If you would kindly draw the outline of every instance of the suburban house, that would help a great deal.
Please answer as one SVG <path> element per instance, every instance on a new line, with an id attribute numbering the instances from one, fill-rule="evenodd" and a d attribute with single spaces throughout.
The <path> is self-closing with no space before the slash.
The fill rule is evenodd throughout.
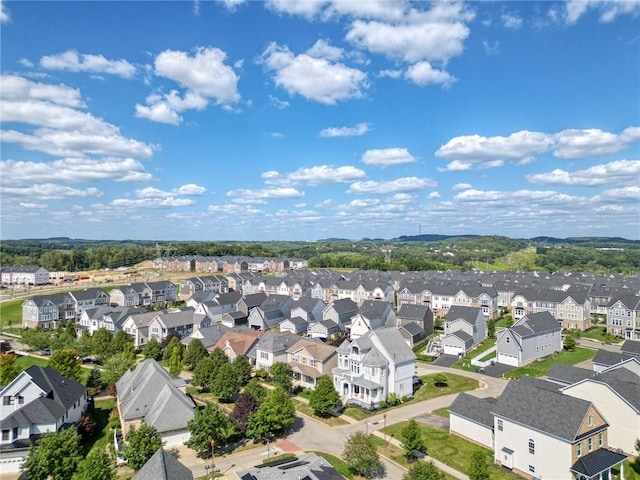
<path id="1" fill-rule="evenodd" d="M 291 317 L 281 321 L 279 325 L 279 332 L 287 332 L 295 334 L 301 334 L 307 332 L 309 324 L 307 320 L 301 317 L 295 316 L 297 317 Z"/>
<path id="2" fill-rule="evenodd" d="M 31 328 L 54 329 L 68 321 L 76 321 L 76 305 L 72 296 L 66 292 L 60 294 L 43 295 L 34 296 L 24 301 L 22 305 L 22 324 L 23 328 Z"/>
<path id="3" fill-rule="evenodd" d="M 338 356 L 338 366 L 333 369 L 333 376 L 334 386 L 341 396 L 343 404 L 354 403 L 368 409 L 374 409 L 390 395 L 395 394 L 400 398 L 413 396 L 413 377 L 415 373 L 415 355 L 395 326 L 394 327 L 372 330 L 358 338 L 344 341 L 337 350 Z"/>
<path id="4" fill-rule="evenodd" d="M 486 339 L 487 335 L 486 323 L 486 319 L 480 307 L 470 307 L 455 305 L 450 307 L 444 321 L 444 335 L 442 339 L 443 351 L 445 354 L 462 356 L 479 343 Z"/>
<path id="5" fill-rule="evenodd" d="M 45 268 L 34 265 L 21 265 L 17 266 L 11 266 L 3 267 L 0 273 L 1 283 L 4 285 L 43 285 L 50 282 L 50 278 L 49 271 Z"/>
<path id="6" fill-rule="evenodd" d="M 205 315 L 197 312 L 193 309 L 189 308 L 171 310 L 168 312 L 161 312 L 154 317 L 148 324 L 148 332 L 149 338 L 155 338 L 160 343 L 170 336 L 176 334 L 181 338 L 189 335 L 195 330 L 208 327 L 212 324 L 211 320 Z M 140 345 L 135 345 L 136 349 Z"/>
<path id="7" fill-rule="evenodd" d="M 433 313 L 429 307 L 425 305 L 407 304 L 403 304 L 399 309 L 397 315 L 397 321 L 399 326 L 403 326 L 412 323 L 416 323 L 423 331 L 426 337 L 432 334 L 434 330 L 433 319 Z"/>
<path id="8" fill-rule="evenodd" d="M 294 383 L 304 388 L 315 388 L 318 379 L 325 374 L 331 377 L 333 368 L 337 367 L 338 361 L 336 347 L 326 344 L 321 341 L 302 338 L 286 350 L 287 362 L 292 368 L 294 377 Z"/>
<path id="9" fill-rule="evenodd" d="M 373 330 L 386 327 L 396 326 L 396 318 L 394 309 L 392 304 L 384 301 L 370 300 L 365 300 L 362 304 L 357 314 L 352 319 L 349 329 L 350 338 L 355 339 Z"/>
<path id="10" fill-rule="evenodd" d="M 255 308 L 249 313 L 248 320 L 251 327 L 263 330 L 271 328 L 277 325 L 288 316 L 295 303 L 291 297 L 284 295 L 279 295 L 275 294 L 267 297 L 260 306 Z"/>
<path id="11" fill-rule="evenodd" d="M 635 443 L 640 435 L 640 360 L 633 358 L 596 374 L 592 371 L 575 367 L 568 367 L 568 369 L 576 369 L 589 376 L 561 388 L 563 394 L 592 401 L 609 422 L 608 437 L 608 444 L 612 447 L 621 449 L 629 455 L 633 455 L 635 451 Z"/>
<path id="12" fill-rule="evenodd" d="M 557 351 L 561 351 L 563 347 L 561 331 L 561 324 L 548 312 L 541 312 L 523 316 L 510 327 L 499 332 L 496 341 L 496 352 L 497 362 L 514 366 L 519 366 Z"/>
<path id="13" fill-rule="evenodd" d="M 110 297 L 106 291 L 100 288 L 90 288 L 80 291 L 70 291 L 69 295 L 75 304 L 76 319 L 80 318 L 80 317 L 85 310 L 95 308 L 101 306 L 105 306 L 109 305 Z"/>
<path id="14" fill-rule="evenodd" d="M 72 425 L 77 425 L 87 408 L 88 401 L 87 388 L 74 380 L 63 376 L 54 369 L 47 367 L 31 366 L 22 372 L 0 391 L 2 402 L 0 406 L 0 427 L 1 431 L 0 448 L 0 472 L 18 472 L 22 463 L 28 454 L 28 447 L 47 432 L 54 432 Z"/>
<path id="15" fill-rule="evenodd" d="M 325 307 L 322 314 L 322 320 L 331 320 L 339 326 L 341 330 L 345 331 L 345 326 L 350 325 L 352 317 L 358 313 L 359 309 L 357 304 L 349 298 L 343 298 L 345 299 L 334 300 Z"/>
<path id="16" fill-rule="evenodd" d="M 152 305 L 152 292 L 151 288 L 142 283 L 133 284 L 117 287 L 110 291 L 110 303 L 122 306 L 139 306 L 148 307 Z"/>
<path id="17" fill-rule="evenodd" d="M 151 305 L 165 307 L 171 302 L 175 302 L 177 298 L 175 285 L 169 281 L 159 281 L 155 282 L 148 282 L 143 284 L 151 290 Z"/>
<path id="18" fill-rule="evenodd" d="M 239 311 L 234 311 L 236 312 L 231 312 L 223 314 L 220 318 L 220 324 L 224 325 L 230 328 L 232 328 L 248 324 L 248 319 L 247 315 L 243 312 Z"/>
<path id="19" fill-rule="evenodd" d="M 234 361 L 236 357 L 244 355 L 246 356 L 248 352 L 258 341 L 262 333 L 261 331 L 251 330 L 243 332 L 231 331 L 226 332 L 215 344 L 211 349 L 219 348 L 226 354 L 230 361 Z"/>
<path id="20" fill-rule="evenodd" d="M 131 480 L 194 480 L 192 472 L 186 467 L 173 455 L 169 453 L 161 447 L 151 457 L 135 475 Z"/>
<path id="21" fill-rule="evenodd" d="M 607 306 L 606 311 L 606 324 L 607 332 L 622 338 L 629 340 L 640 341 L 640 296 L 626 295 L 615 297 Z"/>
<path id="22" fill-rule="evenodd" d="M 271 366 L 277 362 L 287 363 L 287 349 L 297 342 L 301 337 L 287 333 L 281 333 L 269 331 L 264 333 L 256 344 L 248 351 L 247 356 L 255 365 L 255 370 L 264 370 L 268 372 Z"/>
<path id="23" fill-rule="evenodd" d="M 309 325 L 308 330 L 308 335 L 312 338 L 317 338 L 321 339 L 326 340 L 330 339 L 333 335 L 339 334 L 341 331 L 340 327 L 332 320 L 324 320 Z"/>
<path id="24" fill-rule="evenodd" d="M 238 301 L 237 306 L 237 311 L 243 312 L 247 317 L 253 309 L 259 307 L 267 298 L 266 293 L 262 292 L 246 295 L 245 295 Z"/>
<path id="25" fill-rule="evenodd" d="M 227 292 L 229 293 L 218 294 L 214 299 L 200 303 L 196 307 L 196 312 L 206 316 L 212 320 L 215 323 L 219 322 L 224 314 L 234 312 L 237 310 L 237 302 L 241 299 L 242 295 L 240 292 Z"/>
<path id="26" fill-rule="evenodd" d="M 138 428 L 143 421 L 157 429 L 166 447 L 181 445 L 191 436 L 186 424 L 194 417 L 195 404 L 191 397 L 186 395 L 179 387 L 184 388 L 184 381 L 172 378 L 154 359 L 146 359 L 133 370 L 129 370 L 116 382 L 117 398 L 117 405 L 122 431 L 125 438 L 132 426 Z"/>
<path id="27" fill-rule="evenodd" d="M 494 447 L 494 418 L 493 411 L 495 410 L 497 400 L 493 398 L 479 398 L 463 392 L 457 396 L 448 409 L 449 413 L 449 429 L 450 433 L 460 436 L 480 445 L 493 449 Z"/>
<path id="28" fill-rule="evenodd" d="M 88 330 L 91 335 L 100 328 L 104 328 L 113 334 L 122 329 L 124 321 L 130 316 L 134 316 L 145 312 L 138 307 L 125 307 L 105 305 L 84 310 L 79 317 L 77 324 L 80 330 Z"/>
<path id="29" fill-rule="evenodd" d="M 288 480 L 339 480 L 344 478 L 341 474 L 336 471 L 326 460 L 314 453 L 310 452 L 284 459 L 278 462 L 252 467 L 248 469 L 235 472 L 235 478 L 239 480 L 271 480 L 275 479 Z"/>
<path id="30" fill-rule="evenodd" d="M 212 325 L 208 327 L 203 327 L 193 331 L 190 335 L 181 339 L 181 343 L 187 347 L 194 339 L 199 339 L 203 346 L 209 350 L 213 350 L 214 346 L 224 334 L 230 331 L 241 332 L 246 332 L 254 330 L 246 325 L 241 325 L 234 327 L 229 327 L 221 323 L 221 324 Z"/>
<path id="31" fill-rule="evenodd" d="M 611 478 L 611 467 L 621 467 L 627 456 L 608 449 L 608 421 L 592 402 L 562 394 L 555 389 L 538 386 L 547 382 L 537 380 L 533 382 L 526 378 L 509 383 L 493 410 L 495 439 L 494 454 L 495 463 L 527 478 L 569 478 L 579 480 L 583 478 Z"/>

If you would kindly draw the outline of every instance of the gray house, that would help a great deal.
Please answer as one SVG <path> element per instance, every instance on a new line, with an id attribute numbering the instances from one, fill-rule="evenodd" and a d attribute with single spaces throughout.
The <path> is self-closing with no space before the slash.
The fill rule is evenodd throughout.
<path id="1" fill-rule="evenodd" d="M 253 309 L 249 314 L 248 318 L 250 326 L 257 329 L 264 330 L 271 328 L 277 325 L 288 316 L 295 303 L 291 297 L 284 295 L 270 295 L 260 306 Z"/>
<path id="2" fill-rule="evenodd" d="M 444 354 L 457 355 L 465 355 L 468 351 L 487 337 L 486 324 L 486 319 L 480 307 L 470 307 L 454 305 L 450 307 L 445 319 L 444 328 L 445 334 L 442 340 Z"/>
<path id="3" fill-rule="evenodd" d="M 171 454 L 166 451 L 161 447 L 154 454 L 135 475 L 132 480 L 193 480 L 193 475 L 191 471 L 181 463 Z"/>
<path id="4" fill-rule="evenodd" d="M 345 325 L 349 325 L 352 317 L 358 313 L 359 309 L 356 303 L 349 298 L 342 298 L 344 299 L 334 300 L 325 307 L 322 314 L 322 320 L 331 320 L 334 322 L 343 330 L 345 329 Z"/>
<path id="5" fill-rule="evenodd" d="M 500 332 L 496 340 L 497 358 L 498 363 L 517 366 L 562 350 L 561 324 L 548 312 L 542 312 L 525 315 L 512 326 Z"/>

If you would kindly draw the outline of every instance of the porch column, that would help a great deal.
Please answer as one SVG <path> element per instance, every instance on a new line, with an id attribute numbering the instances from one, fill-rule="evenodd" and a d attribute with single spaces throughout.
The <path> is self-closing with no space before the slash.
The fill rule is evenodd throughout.
<path id="1" fill-rule="evenodd" d="M 620 473 L 619 477 L 620 479 L 624 479 L 624 462 L 620 463 Z"/>

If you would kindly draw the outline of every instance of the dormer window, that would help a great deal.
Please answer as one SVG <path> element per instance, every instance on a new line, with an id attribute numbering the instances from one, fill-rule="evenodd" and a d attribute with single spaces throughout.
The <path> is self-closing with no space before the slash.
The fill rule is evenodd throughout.
<path id="1" fill-rule="evenodd" d="M 357 346 L 353 346 L 352 349 L 352 354 L 357 355 L 359 355 L 359 348 Z"/>

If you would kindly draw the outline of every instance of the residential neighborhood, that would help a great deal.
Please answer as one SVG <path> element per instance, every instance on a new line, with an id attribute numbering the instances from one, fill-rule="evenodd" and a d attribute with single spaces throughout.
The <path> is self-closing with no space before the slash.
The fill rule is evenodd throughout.
<path id="1" fill-rule="evenodd" d="M 241 262 L 212 277 L 191 277 L 176 284 L 164 280 L 31 296 L 22 302 L 22 328 L 49 333 L 72 331 L 78 342 L 100 334 L 125 340 L 140 358 L 112 384 L 121 442 L 143 425 L 153 428 L 165 450 L 192 444 L 192 426 L 208 392 L 222 388 L 209 373 L 184 365 L 171 375 L 172 343 L 184 359 L 197 346 L 207 358 L 220 354 L 230 368 L 244 358 L 256 379 L 272 382 L 286 372 L 290 392 L 314 392 L 327 377 L 338 399 L 333 414 L 353 425 L 361 422 L 344 415 L 352 409 L 374 415 L 390 408 L 414 410 L 422 401 L 421 387 L 427 367 L 453 376 L 455 362 L 482 383 L 495 367 L 502 383 L 495 397 L 476 396 L 474 390 L 456 394 L 448 403 L 447 432 L 493 451 L 492 466 L 525 478 L 612 478 L 614 471 L 622 478 L 625 459 L 633 457 L 640 432 L 640 340 L 640 297 L 623 293 L 640 287 L 636 277 L 608 277 L 507 272 L 411 272 L 292 270 L 269 274 Z M 9 471 L 19 471 L 30 449 L 45 432 L 55 432 L 77 423 L 88 408 L 87 388 L 49 368 L 29 367 L 2 389 L 3 445 L 0 464 Z M 541 379 L 526 375 L 504 380 L 510 370 L 527 367 L 569 351 L 565 337 L 579 338 L 597 325 L 621 344 L 613 351 L 594 341 L 588 365 L 551 364 Z M 76 391 L 72 404 L 49 407 L 45 416 L 28 413 L 50 396 L 43 384 L 59 384 Z M 187 467 L 172 464 L 161 448 L 137 474 L 143 478 L 164 462 L 181 473 Z M 156 345 L 166 347 L 163 361 L 146 353 Z M 603 296 L 602 282 L 609 284 L 608 296 Z M 166 269 L 183 263 L 169 262 Z"/>

